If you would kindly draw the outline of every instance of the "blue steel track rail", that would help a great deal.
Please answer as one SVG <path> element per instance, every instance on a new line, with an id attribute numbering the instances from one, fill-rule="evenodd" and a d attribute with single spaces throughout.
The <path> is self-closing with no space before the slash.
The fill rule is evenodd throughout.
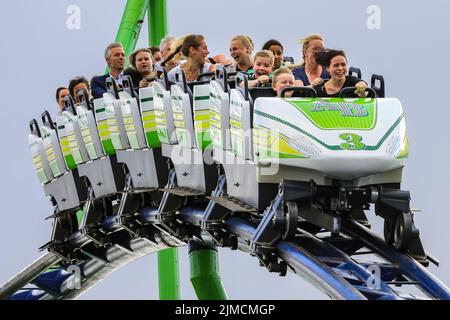
<path id="1" fill-rule="evenodd" d="M 314 235 L 300 229 L 293 241 L 278 241 L 275 246 L 278 257 L 286 262 L 292 272 L 310 282 L 328 295 L 331 299 L 372 300 L 424 299 L 450 299 L 450 291 L 444 284 L 413 259 L 389 246 L 369 229 L 352 220 L 344 220 L 342 232 L 339 236 L 318 233 Z M 55 255 L 48 253 L 4 284 L 0 289 L 0 299 L 26 299 L 30 300 L 55 299 L 74 299 L 116 270 L 142 256 L 170 247 L 181 246 L 186 244 L 174 236 L 153 227 L 151 237 L 132 237 L 112 244 L 104 249 L 103 259 L 93 257 L 78 263 L 82 276 L 81 288 L 72 288 L 74 275 L 66 270 L 67 266 Z M 238 238 L 238 249 L 251 254 L 251 240 L 256 231 L 258 222 L 236 217 L 231 217 L 226 220 L 225 228 Z M 201 234 L 200 221 L 204 212 L 198 208 L 190 210 L 182 210 L 179 217 L 186 223 L 199 229 L 197 234 Z M 372 277 L 369 267 L 376 267 L 380 273 L 380 280 L 375 286 L 370 285 Z M 360 260 L 360 256 L 368 257 L 368 260 Z M 116 232 L 126 231 L 115 228 Z M 145 208 L 139 213 L 145 213 Z M 412 287 L 417 291 L 411 292 Z"/>

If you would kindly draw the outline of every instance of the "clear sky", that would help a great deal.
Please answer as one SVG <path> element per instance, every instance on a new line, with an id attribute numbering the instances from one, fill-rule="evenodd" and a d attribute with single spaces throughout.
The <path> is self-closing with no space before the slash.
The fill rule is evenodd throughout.
<path id="1" fill-rule="evenodd" d="M 300 59 L 299 39 L 311 33 L 321 33 L 326 40 L 326 46 L 345 49 L 350 65 L 361 67 L 365 81 L 374 73 L 384 74 L 386 81 L 387 96 L 399 98 L 405 109 L 410 141 L 410 157 L 405 168 L 403 188 L 411 191 L 413 207 L 423 209 L 416 216 L 416 224 L 420 229 L 425 249 L 442 261 L 439 268 L 429 268 L 446 283 L 450 285 L 450 256 L 448 247 L 450 216 L 446 197 L 449 193 L 450 170 L 447 165 L 450 152 L 448 146 L 450 109 L 445 97 L 449 93 L 447 81 L 450 69 L 448 61 L 450 20 L 450 0 L 425 1 L 421 0 L 323 0 L 319 1 L 215 0 L 168 0 L 169 32 L 175 35 L 198 33 L 205 35 L 211 54 L 227 53 L 229 41 L 234 34 L 247 34 L 253 38 L 257 49 L 268 39 L 275 38 L 284 44 L 285 54 Z M 55 90 L 59 85 L 67 85 L 70 78 L 79 75 L 92 76 L 103 72 L 105 65 L 103 54 L 105 46 L 114 40 L 126 0 L 15 0 L 2 3 L 0 14 L 2 76 L 0 82 L 2 113 L 0 124 L 3 148 L 0 158 L 2 181 L 0 192 L 2 207 L 0 242 L 2 257 L 0 264 L 0 283 L 4 282 L 40 255 L 37 248 L 49 240 L 51 232 L 50 222 L 43 219 L 51 214 L 51 208 L 35 175 L 27 143 L 28 123 L 32 118 L 37 118 L 44 109 L 56 111 Z M 256 259 L 242 253 L 220 250 L 220 268 L 230 299 L 315 299 L 326 298 L 322 293 L 292 274 L 281 278 L 259 267 Z M 123 268 L 84 295 L 84 299 L 157 299 L 157 271 L 156 256 L 148 256 Z M 196 299 L 189 281 L 187 249 L 180 249 L 182 299 Z M 70 29 L 67 24 L 69 7 L 74 5 L 80 9 L 80 28 Z M 146 46 L 146 31 L 144 27 L 139 45 Z M 371 216 L 375 229 L 380 230 L 380 219 Z M 379 12 L 380 19 L 373 20 L 373 12 Z"/>

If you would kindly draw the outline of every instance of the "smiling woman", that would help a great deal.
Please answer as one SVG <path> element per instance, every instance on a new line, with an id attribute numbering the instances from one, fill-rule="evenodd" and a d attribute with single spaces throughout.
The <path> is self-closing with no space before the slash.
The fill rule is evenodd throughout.
<path id="1" fill-rule="evenodd" d="M 363 97 L 367 84 L 363 81 L 353 76 L 347 76 L 348 71 L 347 60 L 344 51 L 340 50 L 328 50 L 328 49 L 316 53 L 315 58 L 318 64 L 327 69 L 330 74 L 331 79 L 321 84 L 315 85 L 314 88 L 317 92 L 317 97 L 338 97 L 341 90 L 346 87 L 356 87 L 358 96 Z"/>
<path id="2" fill-rule="evenodd" d="M 212 71 L 212 65 L 209 63 L 205 63 L 205 60 L 209 53 L 207 45 L 204 36 L 200 35 L 188 35 L 184 40 L 182 45 L 178 49 L 183 55 L 183 56 L 187 57 L 187 61 L 171 70 L 168 75 L 169 80 L 173 83 L 177 82 L 176 75 L 181 68 L 185 73 L 187 81 L 195 81 L 201 73 L 206 73 Z"/>
<path id="3" fill-rule="evenodd" d="M 252 54 L 254 47 L 253 42 L 251 38 L 245 35 L 239 35 L 232 38 L 230 45 L 230 52 L 232 57 L 236 63 L 236 71 L 242 71 L 248 74 L 253 74 L 253 59 Z"/>

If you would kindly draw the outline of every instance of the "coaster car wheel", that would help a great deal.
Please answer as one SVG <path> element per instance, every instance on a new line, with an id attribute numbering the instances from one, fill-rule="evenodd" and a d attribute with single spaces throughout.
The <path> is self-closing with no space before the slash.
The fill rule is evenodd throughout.
<path id="1" fill-rule="evenodd" d="M 413 232 L 413 219 L 411 213 L 400 213 L 397 218 L 395 223 L 394 240 L 394 245 L 397 250 L 403 250 L 407 248 Z"/>
<path id="2" fill-rule="evenodd" d="M 297 203 L 293 202 L 287 202 L 285 207 L 285 225 L 284 229 L 282 233 L 282 239 L 285 240 L 289 240 L 293 239 L 297 231 L 298 223 L 298 207 Z"/>

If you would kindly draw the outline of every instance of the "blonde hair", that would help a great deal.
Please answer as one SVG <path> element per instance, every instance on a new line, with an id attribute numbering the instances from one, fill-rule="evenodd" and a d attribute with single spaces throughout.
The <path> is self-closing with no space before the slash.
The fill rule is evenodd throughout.
<path id="1" fill-rule="evenodd" d="M 174 41 L 172 41 L 170 48 L 172 53 L 176 53 L 173 56 L 170 60 L 176 63 L 177 63 L 182 60 L 187 59 L 187 57 L 185 57 L 181 51 L 181 48 L 183 44 L 185 39 L 188 36 L 185 36 L 187 35 L 176 38 Z"/>
<path id="2" fill-rule="evenodd" d="M 299 40 L 301 47 L 302 45 L 302 58 L 303 60 L 301 65 L 305 65 L 306 61 L 305 60 L 305 53 L 309 47 L 311 41 L 315 40 L 319 40 L 324 41 L 323 37 L 319 34 L 311 34 L 304 38 Z"/>
<path id="3" fill-rule="evenodd" d="M 170 43 L 176 40 L 176 37 L 172 35 L 166 35 L 160 42 L 159 48 L 161 52 L 162 51 L 163 51 L 165 46 L 169 43 Z"/>
<path id="4" fill-rule="evenodd" d="M 258 57 L 263 58 L 269 58 L 273 67 L 274 63 L 274 56 L 272 52 L 268 50 L 264 50 L 257 52 L 254 57 L 255 62 Z"/>
<path id="5" fill-rule="evenodd" d="M 251 53 L 254 49 L 254 45 L 253 41 L 249 36 L 245 35 L 238 35 L 234 37 L 233 37 L 231 41 L 240 41 L 244 47 L 246 47 L 250 49 L 250 51 Z"/>
<path id="6" fill-rule="evenodd" d="M 282 67 L 273 72 L 272 77 L 272 83 L 274 87 L 276 84 L 280 75 L 285 74 L 293 75 L 291 71 L 288 67 Z"/>

